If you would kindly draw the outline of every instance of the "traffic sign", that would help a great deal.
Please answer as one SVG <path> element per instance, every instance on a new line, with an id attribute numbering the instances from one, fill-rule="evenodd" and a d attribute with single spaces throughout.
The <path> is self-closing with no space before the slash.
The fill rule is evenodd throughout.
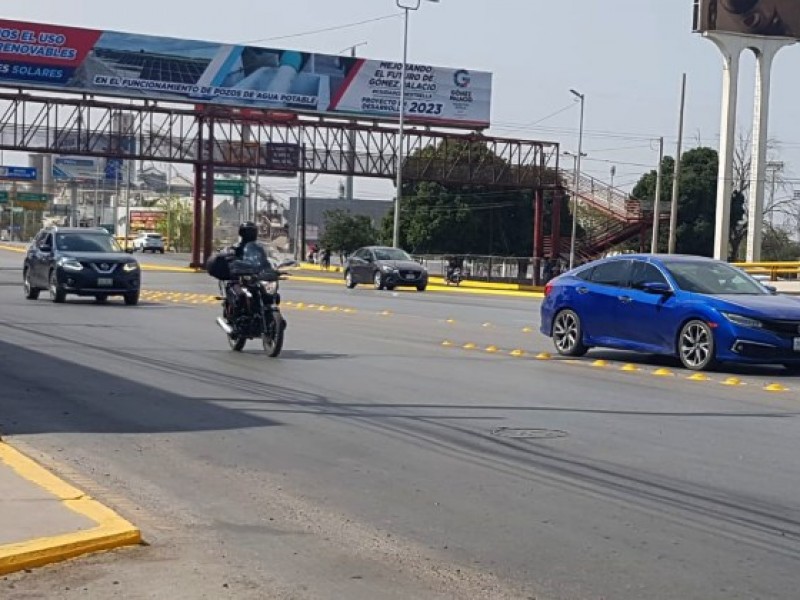
<path id="1" fill-rule="evenodd" d="M 26 192 L 16 192 L 14 203 L 18 205 L 36 204 L 39 205 L 48 203 L 50 200 L 50 196 L 46 194 Z M 0 204 L 5 204 L 11 202 L 11 192 L 4 190 L 0 192 Z"/>
<path id="2" fill-rule="evenodd" d="M 34 181 L 37 177 L 37 169 L 32 167 L 0 166 L 0 179 L 9 180 Z"/>
<path id="3" fill-rule="evenodd" d="M 246 180 L 221 179 L 214 179 L 214 193 L 217 195 L 244 196 L 246 193 Z"/>

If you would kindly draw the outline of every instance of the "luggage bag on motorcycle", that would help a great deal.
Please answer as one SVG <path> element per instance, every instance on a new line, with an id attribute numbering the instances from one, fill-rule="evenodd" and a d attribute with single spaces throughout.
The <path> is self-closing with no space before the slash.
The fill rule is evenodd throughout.
<path id="1" fill-rule="evenodd" d="M 236 258 L 228 254 L 220 253 L 216 253 L 208 261 L 206 265 L 206 269 L 209 275 L 220 280 L 226 280 L 231 279 L 230 264 L 232 258 Z"/>

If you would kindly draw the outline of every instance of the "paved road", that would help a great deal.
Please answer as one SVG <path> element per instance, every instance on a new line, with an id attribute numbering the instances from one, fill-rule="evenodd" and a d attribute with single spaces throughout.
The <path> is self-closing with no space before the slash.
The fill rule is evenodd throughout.
<path id="1" fill-rule="evenodd" d="M 283 285 L 289 327 L 284 355 L 271 361 L 254 347 L 233 355 L 215 324 L 214 284 L 203 275 L 145 273 L 145 302 L 134 308 L 75 300 L 63 305 L 22 299 L 18 255 L 0 251 L 0 431 L 141 527 L 149 546 L 16 575 L 0 582 L 0 596 L 15 598 L 346 598 L 350 599 L 467 598 L 718 599 L 795 597 L 800 556 L 800 467 L 796 461 L 800 403 L 797 391 L 772 394 L 761 389 L 771 381 L 800 390 L 800 382 L 774 369 L 747 369 L 733 374 L 747 385 L 720 385 L 731 374 L 715 373 L 710 381 L 692 381 L 670 361 L 638 359 L 628 372 L 619 367 L 636 356 L 601 352 L 584 361 L 538 360 L 535 355 L 551 347 L 536 331 L 536 300 L 376 290 L 294 282 Z M 654 376 L 658 367 L 669 367 L 672 376 Z"/>

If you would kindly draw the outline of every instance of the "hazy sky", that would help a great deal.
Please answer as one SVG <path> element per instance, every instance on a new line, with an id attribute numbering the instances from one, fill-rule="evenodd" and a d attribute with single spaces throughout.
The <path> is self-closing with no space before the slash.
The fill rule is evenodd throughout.
<path id="1" fill-rule="evenodd" d="M 486 70 L 495 73 L 491 134 L 561 142 L 568 151 L 577 149 L 579 111 L 568 90 L 573 87 L 586 95 L 585 171 L 607 180 L 611 166 L 616 165 L 615 184 L 629 188 L 657 162 L 657 137 L 665 136 L 669 155 L 675 152 L 681 72 L 687 72 L 688 84 L 685 148 L 700 144 L 718 147 L 721 60 L 716 47 L 691 31 L 692 0 L 442 0 L 437 5 L 423 0 L 421 10 L 411 16 L 409 61 Z M 244 42 L 337 54 L 350 45 L 367 42 L 357 50 L 361 56 L 388 59 L 402 58 L 402 22 L 394 0 L 293 0 L 289 2 L 237 0 L 223 2 L 144 0 L 129 3 L 89 0 L 68 3 L 51 0 L 3 0 L 4 18 L 228 42 Z M 793 74 L 800 66 L 800 45 L 780 51 L 774 71 L 770 136 L 779 142 L 776 158 L 786 161 L 788 178 L 800 178 L 800 104 L 796 98 L 800 82 Z M 750 55 L 744 60 L 739 119 L 743 131 L 750 131 L 754 59 Z M 392 197 L 391 184 L 365 180 L 356 182 L 357 196 Z M 294 35 L 394 14 L 399 16 L 369 24 L 300 36 Z M 336 178 L 321 178 L 310 192 L 317 195 L 336 192 Z M 290 179 L 269 182 L 277 193 L 292 193 L 296 186 Z M 561 163 L 571 167 L 570 158 Z"/>

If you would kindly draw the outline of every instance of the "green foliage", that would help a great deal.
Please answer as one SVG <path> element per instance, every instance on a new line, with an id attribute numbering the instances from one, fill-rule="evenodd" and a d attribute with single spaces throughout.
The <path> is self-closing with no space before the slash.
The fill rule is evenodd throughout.
<path id="1" fill-rule="evenodd" d="M 767 261 L 796 261 L 800 259 L 800 243 L 791 239 L 789 232 L 783 229 L 770 227 L 768 226 L 764 232 L 762 243 L 762 260 Z"/>
<path id="2" fill-rule="evenodd" d="M 683 154 L 681 165 L 676 238 L 676 251 L 680 253 L 709 256 L 713 255 L 713 247 L 715 231 L 718 166 L 718 156 L 715 150 L 705 147 L 698 147 Z M 631 192 L 634 197 L 641 200 L 646 208 L 652 209 L 655 196 L 657 174 L 655 170 L 643 176 Z M 674 159 L 666 156 L 662 163 L 661 207 L 663 212 L 668 212 L 671 199 L 673 185 Z M 736 225 L 744 216 L 744 197 L 735 192 L 732 197 L 731 222 L 729 240 L 734 244 L 736 233 Z M 659 251 L 663 252 L 667 251 L 668 241 L 668 227 L 663 220 L 659 238 Z"/>
<path id="3" fill-rule="evenodd" d="M 529 190 L 499 190 L 485 186 L 445 185 L 429 182 L 408 182 L 403 185 L 400 214 L 400 247 L 416 254 L 448 253 L 517 256 L 531 256 L 533 241 L 533 192 Z M 509 165 L 501 158 L 493 154 L 487 146 L 478 142 L 473 144 L 461 143 L 448 146 L 446 161 L 455 170 L 467 162 L 477 169 L 510 169 Z M 390 210 L 381 225 L 380 236 L 382 244 L 391 244 L 393 236 L 394 210 Z M 441 159 L 442 148 L 427 147 L 409 157 L 410 164 L 435 157 Z M 546 202 L 545 233 L 550 230 L 550 202 Z M 562 209 L 562 222 L 569 223 L 569 209 Z M 555 180 L 555 172 L 547 171 L 541 175 Z"/>
<path id="4" fill-rule="evenodd" d="M 168 197 L 159 199 L 151 205 L 165 210 L 165 218 L 157 222 L 156 229 L 165 239 L 165 243 L 175 248 L 176 252 L 186 252 L 191 250 L 193 216 L 192 209 L 189 203 L 176 198 Z"/>
<path id="5" fill-rule="evenodd" d="M 320 247 L 329 249 L 333 252 L 343 254 L 349 254 L 361 247 L 375 244 L 378 236 L 370 218 L 363 215 L 354 215 L 344 210 L 338 209 L 325 212 L 325 231 L 320 241 Z"/>

